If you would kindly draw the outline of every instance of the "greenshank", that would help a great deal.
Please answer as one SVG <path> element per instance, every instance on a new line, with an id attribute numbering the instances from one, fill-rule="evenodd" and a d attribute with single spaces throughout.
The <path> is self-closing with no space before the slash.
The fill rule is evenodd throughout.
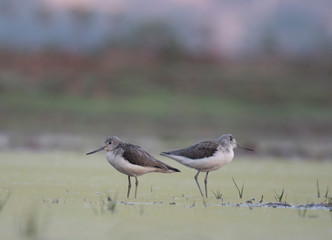
<path id="1" fill-rule="evenodd" d="M 137 195 L 138 180 L 137 177 L 147 173 L 153 172 L 168 173 L 176 172 L 180 172 L 179 170 L 168 165 L 158 160 L 151 155 L 142 148 L 138 146 L 128 143 L 122 142 L 118 137 L 115 136 L 106 138 L 103 146 L 97 149 L 86 154 L 89 155 L 106 149 L 106 158 L 109 163 L 117 170 L 122 173 L 128 176 L 128 185 L 127 198 L 129 198 L 131 186 L 131 182 L 130 177 L 135 177 L 136 182 L 135 193 L 135 199 Z"/>
<path id="2" fill-rule="evenodd" d="M 161 155 L 173 159 L 182 164 L 188 167 L 196 169 L 198 171 L 194 178 L 196 182 L 202 197 L 204 196 L 203 194 L 197 178 L 200 172 L 206 172 L 206 176 L 204 181 L 205 185 L 205 196 L 208 197 L 207 190 L 207 181 L 209 172 L 217 170 L 232 161 L 234 154 L 233 149 L 237 147 L 241 148 L 246 150 L 253 151 L 252 149 L 244 147 L 238 144 L 235 139 L 231 134 L 226 134 L 214 140 L 203 141 L 183 149 L 172 151 L 166 152 L 162 152 Z"/>

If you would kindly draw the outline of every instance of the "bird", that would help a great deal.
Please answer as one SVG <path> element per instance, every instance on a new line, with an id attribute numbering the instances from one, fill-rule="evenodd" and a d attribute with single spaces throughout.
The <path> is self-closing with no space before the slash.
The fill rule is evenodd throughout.
<path id="1" fill-rule="evenodd" d="M 238 144 L 232 134 L 225 134 L 214 140 L 206 140 L 190 146 L 186 148 L 167 152 L 162 152 L 161 155 L 172 159 L 188 167 L 196 169 L 198 171 L 194 178 L 197 184 L 199 190 L 202 197 L 204 197 L 200 186 L 197 178 L 200 172 L 207 172 L 204 180 L 205 188 L 205 195 L 208 199 L 207 188 L 208 173 L 211 171 L 219 170 L 218 169 L 232 161 L 234 154 L 233 149 L 237 147 L 250 151 L 254 150 L 249 148 L 242 146 Z"/>
<path id="2" fill-rule="evenodd" d="M 121 141 L 118 137 L 114 136 L 110 137 L 107 137 L 105 141 L 103 146 L 93 151 L 86 153 L 88 155 L 104 150 L 106 151 L 106 158 L 109 163 L 117 170 L 122 173 L 128 176 L 128 185 L 127 198 L 129 198 L 131 186 L 131 181 L 130 177 L 134 177 L 136 181 L 135 182 L 135 199 L 137 196 L 137 190 L 139 182 L 137 177 L 147 173 L 153 172 L 168 173 L 179 172 L 181 171 L 158 160 L 148 153 L 142 147 Z"/>

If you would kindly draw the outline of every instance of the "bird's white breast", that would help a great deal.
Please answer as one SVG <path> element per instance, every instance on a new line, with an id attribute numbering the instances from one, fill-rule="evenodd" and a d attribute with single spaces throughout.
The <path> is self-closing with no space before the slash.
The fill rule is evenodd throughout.
<path id="1" fill-rule="evenodd" d="M 127 175 L 137 177 L 149 172 L 153 172 L 157 169 L 150 167 L 144 167 L 137 165 L 131 163 L 123 158 L 121 154 L 114 154 L 114 152 L 110 151 L 106 153 L 106 158 L 109 163 L 117 170 L 122 173 Z"/>
<path id="2" fill-rule="evenodd" d="M 213 171 L 218 169 L 232 161 L 233 157 L 234 157 L 234 153 L 232 149 L 229 150 L 231 151 L 226 151 L 218 150 L 213 156 L 199 159 L 192 159 L 181 156 L 173 155 L 167 155 L 171 158 L 177 161 L 182 164 L 187 166 L 204 172 L 209 171 Z"/>

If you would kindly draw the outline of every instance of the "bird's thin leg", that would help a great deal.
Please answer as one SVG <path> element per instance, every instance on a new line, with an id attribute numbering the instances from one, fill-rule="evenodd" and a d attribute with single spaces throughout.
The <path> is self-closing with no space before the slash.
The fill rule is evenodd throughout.
<path id="1" fill-rule="evenodd" d="M 135 190 L 135 199 L 137 195 L 137 190 L 139 182 L 138 183 L 138 179 L 139 178 L 135 177 L 136 180 L 135 185 L 136 185 Z"/>
<path id="2" fill-rule="evenodd" d="M 129 198 L 130 191 L 131 187 L 131 183 L 130 176 L 128 176 L 128 187 L 127 198 Z"/>
<path id="3" fill-rule="evenodd" d="M 206 176 L 204 181 L 205 185 L 205 192 L 206 198 L 208 198 L 207 189 L 207 181 L 209 172 L 210 171 L 206 172 Z"/>
<path id="4" fill-rule="evenodd" d="M 202 197 L 204 197 L 204 196 L 201 189 L 199 184 L 198 179 L 197 179 L 200 172 L 201 171 L 198 171 L 194 178 L 196 182 Z"/>

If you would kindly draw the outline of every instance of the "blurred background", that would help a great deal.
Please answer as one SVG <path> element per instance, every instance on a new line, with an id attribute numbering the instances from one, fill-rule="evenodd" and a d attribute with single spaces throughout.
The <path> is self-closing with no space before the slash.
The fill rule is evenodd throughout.
<path id="1" fill-rule="evenodd" d="M 255 156 L 263 156 L 310 160 L 332 160 L 332 2 L 328 0 L 168 0 L 161 1 L 147 0 L 0 0 L 0 151 L 25 150 L 43 151 L 64 150 L 85 152 L 101 145 L 107 136 L 116 135 L 126 141 L 140 145 L 154 153 L 186 146 L 200 140 L 216 138 L 225 133 L 233 133 L 240 144 L 256 148 Z"/>

